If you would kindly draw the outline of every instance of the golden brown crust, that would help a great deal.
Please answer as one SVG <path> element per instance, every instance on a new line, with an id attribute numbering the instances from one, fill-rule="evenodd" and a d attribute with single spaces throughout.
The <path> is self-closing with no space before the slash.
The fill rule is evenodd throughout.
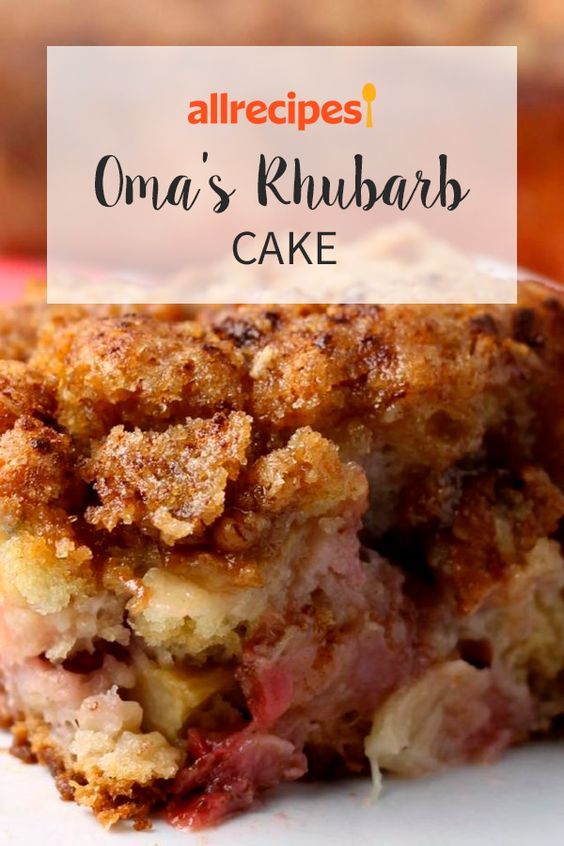
<path id="1" fill-rule="evenodd" d="M 382 474 L 367 468 L 373 484 L 373 503 L 385 517 L 373 529 L 381 534 L 394 522 L 407 528 L 420 524 L 449 522 L 459 494 L 461 463 L 539 460 L 557 482 L 562 476 L 562 403 L 564 314 L 558 296 L 533 283 L 521 288 L 521 307 L 313 306 L 244 306 L 203 310 L 200 323 L 166 323 L 144 315 L 122 318 L 50 319 L 31 364 L 55 385 L 57 423 L 73 436 L 86 456 L 93 447 L 97 458 L 86 465 L 87 481 L 99 490 L 103 506 L 88 513 L 108 529 L 132 521 L 151 525 L 150 512 L 164 505 L 144 505 L 128 450 L 169 466 L 182 435 L 166 427 L 187 426 L 186 417 L 212 418 L 214 414 L 243 410 L 252 419 L 252 459 L 286 444 L 297 428 L 309 426 L 340 444 L 341 456 L 359 459 L 378 453 L 393 471 Z M 224 516 L 214 535 L 221 549 L 242 543 L 257 532 L 256 520 L 240 516 L 246 507 L 231 499 L 227 504 L 239 512 Z M 99 447 L 92 443 L 120 425 L 126 428 Z M 244 473 L 240 485 L 252 484 Z"/>
<path id="2" fill-rule="evenodd" d="M 27 361 L 36 343 L 38 327 L 45 307 L 35 304 L 23 304 L 15 306 L 3 306 L 0 310 L 0 358 L 8 360 Z"/>
<path id="3" fill-rule="evenodd" d="M 193 307 L 182 305 L 131 305 L 70 305 L 50 306 L 46 305 L 46 288 L 44 280 L 34 279 L 27 284 L 23 301 L 14 305 L 2 305 L 0 312 L 0 359 L 27 361 L 34 352 L 39 339 L 44 344 L 49 344 L 62 327 L 89 317 L 109 317 L 118 318 L 134 314 L 146 314 L 158 320 L 173 322 L 185 320 L 193 315 L 194 311 Z"/>
<path id="4" fill-rule="evenodd" d="M 336 446 L 317 432 L 305 427 L 296 431 L 285 446 L 258 458 L 244 478 L 244 486 L 235 496 L 235 507 L 245 511 L 254 510 L 263 514 L 276 515 L 290 508 L 296 510 L 303 519 L 323 514 L 330 515 L 346 502 L 363 500 L 367 493 L 365 477 L 356 465 L 343 463 Z"/>
<path id="5" fill-rule="evenodd" d="M 514 325 L 524 343 L 533 344 L 546 364 L 544 375 L 535 398 L 537 445 L 535 456 L 548 469 L 553 480 L 564 489 L 564 451 L 562 447 L 564 440 L 564 285 L 554 285 L 548 290 L 542 284 L 532 283 L 523 288 L 521 300 L 522 304 L 514 319 Z"/>
<path id="6" fill-rule="evenodd" d="M 289 435 L 297 425 L 309 425 L 339 443 L 343 454 L 364 462 L 372 487 L 373 516 L 369 522 L 372 531 L 379 535 L 395 525 L 406 527 L 449 519 L 458 494 L 459 463 L 495 460 L 506 462 L 540 459 L 557 481 L 564 479 L 561 445 L 564 409 L 551 410 L 549 396 L 563 396 L 564 360 L 561 353 L 562 307 L 554 292 L 532 285 L 522 287 L 522 307 L 441 306 L 343 306 L 277 307 L 239 306 L 205 314 L 215 332 L 242 350 L 251 379 L 246 405 L 258 429 L 266 433 L 272 443 Z M 379 456 L 376 468 L 370 456 Z"/>
<path id="7" fill-rule="evenodd" d="M 29 505 L 70 504 L 80 486 L 75 474 L 73 449 L 70 438 L 66 435 L 57 432 L 33 417 L 21 416 L 12 429 L 4 433 L 0 438 L 0 499 L 14 497 Z"/>
<path id="8" fill-rule="evenodd" d="M 11 428 L 18 419 L 23 416 L 32 416 L 42 419 L 53 417 L 55 409 L 55 398 L 50 381 L 41 374 L 34 371 L 20 361 L 0 361 L 0 434 Z"/>
<path id="9" fill-rule="evenodd" d="M 435 535 L 430 546 L 429 563 L 446 585 L 448 598 L 453 598 L 459 614 L 468 614 L 477 607 L 495 584 L 506 580 L 526 563 L 526 557 L 539 539 L 549 536 L 555 531 L 564 515 L 564 496 L 543 471 L 532 467 L 525 467 L 519 475 L 502 471 L 468 477 L 451 526 Z"/>
<path id="10" fill-rule="evenodd" d="M 234 485 L 224 513 L 214 526 L 213 539 L 220 551 L 232 555 L 236 562 L 238 553 L 245 562 L 250 549 L 260 561 L 261 556 L 267 557 L 280 539 L 273 528 L 282 526 L 283 536 L 287 535 L 288 517 L 298 524 L 317 517 L 343 519 L 343 512 L 352 507 L 358 512 L 366 507 L 368 489 L 365 476 L 358 464 L 343 462 L 336 445 L 307 426 L 296 431 L 285 446 L 262 455 L 242 474 L 238 484 Z"/>
<path id="11" fill-rule="evenodd" d="M 165 782 L 156 779 L 152 784 L 143 786 L 132 783 L 115 784 L 101 775 L 98 781 L 91 778 L 88 782 L 67 763 L 67 756 L 52 738 L 50 730 L 46 723 L 36 718 L 31 717 L 26 720 L 14 722 L 12 726 L 12 742 L 11 753 L 26 763 L 39 763 L 45 765 L 50 770 L 61 798 L 65 801 L 75 801 L 91 809 L 97 818 L 104 826 L 109 827 L 121 821 L 134 821 L 136 830 L 146 830 L 151 827 L 147 817 L 155 807 L 163 802 L 166 794 Z"/>
<path id="12" fill-rule="evenodd" d="M 33 358 L 34 367 L 57 380 L 58 421 L 74 436 L 81 439 L 98 438 L 120 423 L 143 428 L 162 427 L 173 422 L 180 422 L 188 416 L 211 416 L 214 412 L 240 408 L 242 404 L 242 359 L 234 349 L 195 323 L 166 323 L 143 316 L 132 316 L 119 319 L 87 319 L 67 326 L 48 339 L 42 339 Z"/>
<path id="13" fill-rule="evenodd" d="M 94 448 L 93 455 L 83 466 L 84 479 L 92 483 L 102 502 L 102 506 L 89 508 L 86 515 L 89 522 L 111 531 L 119 524 L 138 524 L 145 530 L 156 532 L 167 545 L 190 536 L 198 536 L 223 512 L 226 486 L 229 480 L 234 481 L 245 463 L 251 436 L 250 418 L 241 411 L 229 415 L 217 414 L 209 420 L 193 419 L 169 428 L 163 433 L 134 431 L 126 432 L 122 426 L 116 427 L 100 445 Z"/>
<path id="14" fill-rule="evenodd" d="M 356 415 L 368 415 L 379 426 L 392 409 L 403 410 L 422 403 L 449 406 L 465 419 L 468 415 L 467 401 L 478 393 L 519 378 L 527 371 L 534 372 L 536 361 L 533 350 L 512 337 L 510 329 L 510 310 L 470 307 L 374 306 L 329 306 L 298 310 L 290 306 L 266 309 L 241 306 L 211 318 L 214 331 L 245 351 L 252 380 L 252 413 L 275 428 L 293 428 L 305 424 L 324 430 Z"/>

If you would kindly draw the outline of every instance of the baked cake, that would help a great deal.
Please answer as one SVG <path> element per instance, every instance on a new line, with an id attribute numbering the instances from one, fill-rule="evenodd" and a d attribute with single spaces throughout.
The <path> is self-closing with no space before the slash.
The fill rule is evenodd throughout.
<path id="1" fill-rule="evenodd" d="M 523 283 L 518 306 L 245 306 L 204 309 L 189 321 L 183 310 L 48 309 L 36 303 L 10 309 L 0 320 L 0 715 L 12 728 L 14 754 L 49 765 L 62 796 L 89 807 L 106 827 L 126 818 L 145 828 L 151 810 L 161 808 L 177 826 L 203 828 L 251 805 L 264 791 L 284 781 L 364 772 L 420 775 L 455 763 L 493 760 L 509 745 L 552 730 L 564 709 L 564 493 L 564 305 L 558 291 Z"/>

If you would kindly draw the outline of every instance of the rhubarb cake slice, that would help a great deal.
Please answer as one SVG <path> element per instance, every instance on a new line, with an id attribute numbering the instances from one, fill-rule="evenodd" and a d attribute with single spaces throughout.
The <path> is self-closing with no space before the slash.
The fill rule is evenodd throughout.
<path id="1" fill-rule="evenodd" d="M 564 394 L 564 309 L 557 293 L 532 284 L 522 286 L 520 306 L 302 306 L 208 309 L 192 322 L 149 315 L 43 312 L 24 359 L 0 362 L 0 715 L 12 727 L 14 753 L 49 765 L 63 797 L 90 807 L 105 826 L 127 818 L 143 828 L 152 809 L 163 809 L 178 826 L 202 828 L 251 805 L 262 792 L 284 781 L 366 771 L 417 775 L 457 762 L 491 760 L 509 745 L 550 730 L 564 710 L 564 558 L 562 553 Z"/>

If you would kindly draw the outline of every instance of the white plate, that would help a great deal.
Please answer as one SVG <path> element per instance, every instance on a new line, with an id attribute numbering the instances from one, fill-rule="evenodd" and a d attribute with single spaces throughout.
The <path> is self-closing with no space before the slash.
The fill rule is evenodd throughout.
<path id="1" fill-rule="evenodd" d="M 60 801 L 49 775 L 41 768 L 24 765 L 0 748 L 0 846 L 76 846 L 181 846 L 290 846 L 472 846 L 561 846 L 564 842 L 564 744 L 554 742 L 511 750 L 498 765 L 467 767 L 417 781 L 387 780 L 381 797 L 375 805 L 366 801 L 371 787 L 366 779 L 327 785 L 296 784 L 271 793 L 260 808 L 235 819 L 214 830 L 198 833 L 178 832 L 159 820 L 149 833 L 137 833 L 124 826 L 110 834 L 104 831 L 86 810 Z M 0 744 L 7 743 L 3 735 Z"/>

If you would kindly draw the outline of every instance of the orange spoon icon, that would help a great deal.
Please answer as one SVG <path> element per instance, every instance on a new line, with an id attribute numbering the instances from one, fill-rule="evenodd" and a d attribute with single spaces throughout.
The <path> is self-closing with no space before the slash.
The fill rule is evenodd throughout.
<path id="1" fill-rule="evenodd" d="M 362 89 L 362 96 L 367 104 L 367 108 L 366 125 L 368 128 L 372 128 L 373 124 L 372 103 L 376 98 L 376 87 L 371 83 L 366 83 Z"/>

